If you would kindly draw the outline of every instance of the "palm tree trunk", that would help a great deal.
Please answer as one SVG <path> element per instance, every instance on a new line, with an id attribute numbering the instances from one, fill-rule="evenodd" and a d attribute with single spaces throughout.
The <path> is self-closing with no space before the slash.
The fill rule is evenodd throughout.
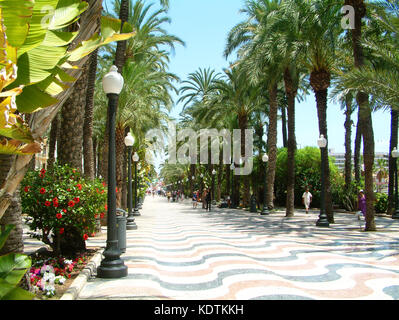
<path id="1" fill-rule="evenodd" d="M 238 119 L 239 123 L 239 127 L 241 131 L 241 156 L 245 158 L 245 145 L 246 147 L 245 138 L 245 131 L 248 127 L 248 118 L 246 114 L 242 114 L 244 115 L 240 115 Z M 240 181 L 242 178 L 243 184 L 243 207 L 245 208 L 249 206 L 250 196 L 250 184 L 249 175 L 244 175 L 246 176 L 240 176 Z"/>
<path id="2" fill-rule="evenodd" d="M 49 154 L 47 163 L 48 167 L 48 168 L 52 167 L 55 161 L 55 153 L 57 141 L 57 137 L 59 136 L 59 123 L 58 114 L 57 117 L 56 115 L 51 123 L 51 127 L 49 141 Z"/>
<path id="3" fill-rule="evenodd" d="M 91 54 L 88 72 L 88 79 L 86 97 L 86 103 L 84 116 L 83 139 L 83 145 L 84 167 L 84 176 L 90 180 L 94 180 L 95 175 L 94 173 L 95 161 L 94 163 L 93 142 L 93 123 L 94 101 L 94 90 L 96 78 L 97 64 L 97 59 L 98 49 Z"/>
<path id="4" fill-rule="evenodd" d="M 352 123 L 353 123 L 351 119 L 352 109 L 351 101 L 347 100 L 346 101 L 346 108 L 345 115 L 346 117 L 344 126 L 345 128 L 345 170 L 344 168 L 345 176 L 345 189 L 348 190 L 352 182 L 352 152 L 351 145 L 352 127 Z"/>
<path id="5" fill-rule="evenodd" d="M 295 155 L 297 147 L 296 141 L 295 128 L 295 99 L 297 92 L 297 87 L 293 84 L 293 80 L 290 72 L 288 68 L 284 71 L 284 78 L 285 88 L 287 100 L 288 131 L 287 150 L 287 186 L 286 209 L 286 216 L 290 217 L 294 215 L 295 196 Z"/>
<path id="6" fill-rule="evenodd" d="M 319 90 L 315 92 L 316 96 L 317 108 L 319 124 L 319 134 L 324 136 L 327 141 L 327 146 L 322 150 L 321 157 L 321 161 L 324 161 L 325 164 L 324 169 L 324 177 L 325 199 L 325 207 L 327 216 L 329 223 L 334 223 L 334 219 L 332 207 L 332 199 L 331 190 L 330 173 L 328 153 L 328 145 L 327 122 L 327 115 L 326 117 L 327 109 L 327 89 L 323 90 Z"/>
<path id="7" fill-rule="evenodd" d="M 119 128 L 117 123 L 116 134 L 116 176 L 117 194 L 116 192 L 117 200 L 117 208 L 121 208 L 122 202 L 123 168 L 123 160 L 125 153 L 125 146 L 124 142 L 125 134 L 125 129 L 121 127 L 120 126 Z"/>
<path id="8" fill-rule="evenodd" d="M 375 219 L 374 200 L 375 197 L 374 192 L 373 169 L 375 153 L 374 149 L 375 147 L 371 111 L 369 105 L 369 95 L 363 92 L 359 92 L 356 98 L 359 108 L 360 118 L 362 123 L 363 145 L 363 154 L 365 170 L 365 194 L 367 206 L 366 215 L 366 222 L 365 231 L 376 231 Z M 345 0 L 347 4 L 352 5 L 355 10 L 355 28 L 351 30 L 352 34 L 352 42 L 354 61 L 355 68 L 361 68 L 364 64 L 363 48 L 360 43 L 362 35 L 362 19 L 366 14 L 366 6 L 363 0 Z"/>
<path id="9" fill-rule="evenodd" d="M 0 219 L 0 231 L 5 226 L 11 224 L 15 225 L 15 228 L 11 232 L 6 242 L 0 252 L 0 255 L 4 255 L 10 253 L 22 253 L 24 249 L 23 238 L 22 217 L 21 202 L 18 188 L 14 193 L 11 199 L 11 203 L 7 209 L 4 214 Z M 0 154 L 0 185 L 4 183 L 5 179 L 7 178 L 7 174 L 14 160 L 15 156 L 11 155 Z"/>
<path id="10" fill-rule="evenodd" d="M 287 148 L 288 144 L 287 135 L 287 122 L 286 107 L 284 106 L 281 107 L 282 123 L 282 128 L 283 146 L 285 148 Z"/>
<path id="11" fill-rule="evenodd" d="M 361 167 L 360 154 L 361 150 L 362 134 L 362 125 L 359 110 L 358 112 L 358 116 L 356 134 L 355 138 L 354 153 L 354 166 L 355 180 L 357 184 L 360 184 L 361 176 Z"/>
<path id="12" fill-rule="evenodd" d="M 393 158 L 391 153 L 393 149 L 398 147 L 398 113 L 395 109 L 391 108 L 391 129 L 390 138 L 389 161 L 389 172 L 388 195 L 388 208 L 387 212 L 389 215 L 393 215 L 393 210 L 395 207 L 394 190 L 395 168 L 394 166 L 396 159 Z"/>
<path id="13" fill-rule="evenodd" d="M 276 169 L 277 157 L 277 113 L 278 109 L 277 96 L 277 82 L 269 88 L 269 98 L 270 102 L 269 113 L 269 122 L 267 139 L 269 162 L 268 162 L 266 182 L 268 187 L 267 189 L 266 202 L 269 209 L 274 209 L 274 185 Z"/>
<path id="14" fill-rule="evenodd" d="M 88 63 L 83 68 L 83 73 L 74 85 L 73 92 L 63 106 L 61 113 L 61 125 L 62 131 L 60 136 L 59 155 L 59 161 L 61 165 L 68 164 L 82 172 L 82 159 L 83 137 L 84 117 L 84 113 L 86 101 L 87 79 L 87 71 Z"/>

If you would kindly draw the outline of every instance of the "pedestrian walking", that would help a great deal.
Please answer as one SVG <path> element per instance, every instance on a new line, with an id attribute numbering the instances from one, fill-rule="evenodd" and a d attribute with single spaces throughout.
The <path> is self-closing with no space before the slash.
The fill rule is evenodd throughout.
<path id="1" fill-rule="evenodd" d="M 358 209 L 363 215 L 363 217 L 366 217 L 366 208 L 367 210 L 366 202 L 366 198 L 363 190 L 361 190 L 359 191 L 358 200 Z"/>
<path id="2" fill-rule="evenodd" d="M 211 211 L 211 193 L 210 189 L 207 190 L 206 199 L 206 209 L 207 211 Z"/>
<path id="3" fill-rule="evenodd" d="M 205 209 L 206 209 L 206 201 L 207 191 L 208 190 L 204 189 L 201 197 L 202 204 L 202 208 Z"/>
<path id="4" fill-rule="evenodd" d="M 171 194 L 171 193 L 169 190 L 167 193 L 168 202 L 170 202 Z"/>
<path id="5" fill-rule="evenodd" d="M 305 207 L 306 213 L 307 214 L 308 214 L 311 202 L 312 202 L 312 195 L 309 191 L 309 188 L 307 187 L 304 192 L 302 197 L 302 201 Z"/>

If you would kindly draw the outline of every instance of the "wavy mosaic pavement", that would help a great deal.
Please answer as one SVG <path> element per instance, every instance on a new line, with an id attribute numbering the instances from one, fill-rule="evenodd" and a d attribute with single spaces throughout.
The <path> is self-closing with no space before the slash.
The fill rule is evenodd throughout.
<path id="1" fill-rule="evenodd" d="M 94 279 L 88 282 L 80 294 L 79 299 L 123 299 L 208 300 L 313 299 L 321 300 L 368 299 L 399 300 L 399 222 L 385 217 L 377 217 L 378 232 L 367 233 L 361 231 L 359 223 L 351 214 L 337 213 L 335 217 L 336 223 L 329 228 L 316 228 L 317 212 L 308 215 L 298 211 L 293 218 L 285 218 L 283 211 L 267 216 L 262 216 L 240 210 L 216 209 L 211 212 L 206 212 L 200 208 L 193 210 L 189 203 L 168 203 L 164 198 L 146 199 L 141 216 L 135 218 L 139 229 L 127 232 L 127 249 L 122 257 L 129 269 L 127 278 L 114 280 Z M 89 244 L 104 245 L 104 239 L 93 238 Z"/>

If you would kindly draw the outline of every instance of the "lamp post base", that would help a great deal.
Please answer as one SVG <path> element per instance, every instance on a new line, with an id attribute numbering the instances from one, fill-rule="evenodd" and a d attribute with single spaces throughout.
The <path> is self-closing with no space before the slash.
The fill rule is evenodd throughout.
<path id="1" fill-rule="evenodd" d="M 268 206 L 263 206 L 263 208 L 260 214 L 261 215 L 269 215 L 270 213 L 267 207 Z"/>
<path id="2" fill-rule="evenodd" d="M 321 227 L 329 227 L 329 223 L 327 217 L 324 215 L 320 215 L 319 219 L 316 223 L 316 226 Z"/>
<path id="3" fill-rule="evenodd" d="M 141 215 L 138 208 L 135 208 L 133 214 L 133 216 L 141 216 Z"/>
<path id="4" fill-rule="evenodd" d="M 396 209 L 393 214 L 392 217 L 392 219 L 399 219 L 399 209 Z"/>
<path id="5" fill-rule="evenodd" d="M 119 278 L 126 277 L 128 273 L 128 268 L 120 257 L 120 250 L 116 248 L 111 248 L 105 250 L 103 254 L 105 258 L 101 262 L 100 266 L 97 269 L 97 278 L 103 278 L 114 279 Z M 115 245 L 115 243 L 110 243 L 110 245 Z"/>
<path id="6" fill-rule="evenodd" d="M 102 264 L 97 268 L 97 277 L 99 278 L 112 279 L 122 278 L 127 276 L 128 274 L 128 268 L 125 264 L 124 266 L 122 259 L 110 261 L 106 262 L 105 259 Z"/>
<path id="7" fill-rule="evenodd" d="M 127 230 L 136 230 L 138 229 L 137 224 L 133 221 L 135 220 L 131 221 L 128 220 L 126 227 Z"/>

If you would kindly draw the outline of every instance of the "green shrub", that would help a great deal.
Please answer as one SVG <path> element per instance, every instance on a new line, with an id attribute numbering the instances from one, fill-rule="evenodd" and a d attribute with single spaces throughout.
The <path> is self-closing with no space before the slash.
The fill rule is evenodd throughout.
<path id="1" fill-rule="evenodd" d="M 384 193 L 376 193 L 375 196 L 375 212 L 378 213 L 386 213 L 388 208 L 388 195 Z"/>
<path id="2" fill-rule="evenodd" d="M 321 175 L 321 161 L 320 150 L 316 147 L 305 147 L 305 148 L 297 150 L 295 158 L 295 205 L 300 206 L 302 205 L 302 196 L 307 186 L 313 197 L 312 202 L 312 207 L 320 207 Z M 275 184 L 275 188 L 276 204 L 284 206 L 286 205 L 287 160 L 287 148 L 282 148 L 278 150 Z M 331 188 L 333 196 L 333 200 L 337 201 L 336 195 L 343 187 L 343 179 L 331 158 L 330 160 L 330 174 Z"/>
<path id="3" fill-rule="evenodd" d="M 31 230 L 36 231 L 41 231 L 35 237 L 52 247 L 53 251 L 60 253 L 78 253 L 70 251 L 77 250 L 85 250 L 85 241 L 95 230 L 97 218 L 104 213 L 104 209 L 107 195 L 106 196 L 105 185 L 98 180 L 93 181 L 87 181 L 81 176 L 80 172 L 66 165 L 62 166 L 54 164 L 53 168 L 47 172 L 43 169 L 39 171 L 29 171 L 26 175 L 21 185 L 21 201 L 23 213 L 27 214 L 30 218 L 29 225 Z"/>

